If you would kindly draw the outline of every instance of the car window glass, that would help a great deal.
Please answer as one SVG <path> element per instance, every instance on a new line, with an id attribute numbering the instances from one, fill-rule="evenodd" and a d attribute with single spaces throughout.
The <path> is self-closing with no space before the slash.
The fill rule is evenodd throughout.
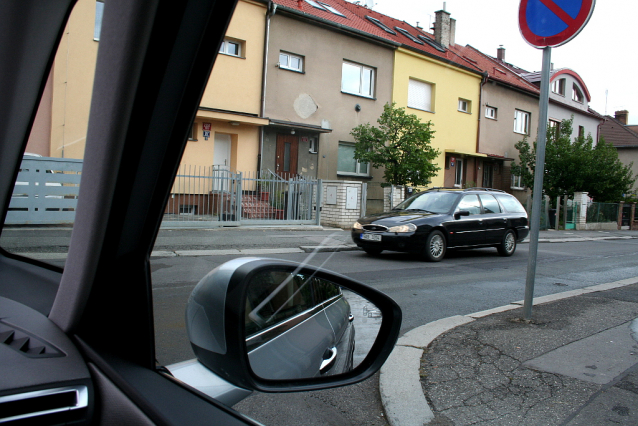
<path id="1" fill-rule="evenodd" d="M 245 321 L 246 325 L 246 332 L 248 336 L 273 325 L 291 318 L 309 309 L 322 302 L 315 293 L 313 278 L 299 274 L 293 274 L 281 271 L 258 274 L 251 282 L 248 291 Z"/>
<path id="2" fill-rule="evenodd" d="M 457 207 L 457 211 L 464 210 L 469 211 L 471 215 L 481 214 L 481 206 L 478 199 L 477 195 L 471 194 L 470 195 L 466 195 L 462 198 Z"/>
<path id="3" fill-rule="evenodd" d="M 501 211 L 500 206 L 492 194 L 479 194 L 479 197 L 483 206 L 484 212 L 485 214 L 500 213 Z"/>
<path id="4" fill-rule="evenodd" d="M 395 207 L 395 209 L 411 209 L 424 210 L 436 213 L 445 213 L 449 212 L 458 198 L 459 194 L 448 192 L 431 191 L 416 195 L 406 200 Z"/>
<path id="5" fill-rule="evenodd" d="M 0 247 L 9 252 L 63 266 L 66 259 L 78 198 L 92 93 L 94 71 L 99 43 L 99 31 L 101 24 L 101 7 L 96 7 L 95 2 L 79 1 L 71 13 L 52 64 L 21 163 L 6 217 L 0 236 Z"/>
<path id="6" fill-rule="evenodd" d="M 500 201 L 506 212 L 518 213 L 522 213 L 526 211 L 525 210 L 521 203 L 514 197 L 509 195 L 503 194 L 495 194 L 496 198 Z"/>

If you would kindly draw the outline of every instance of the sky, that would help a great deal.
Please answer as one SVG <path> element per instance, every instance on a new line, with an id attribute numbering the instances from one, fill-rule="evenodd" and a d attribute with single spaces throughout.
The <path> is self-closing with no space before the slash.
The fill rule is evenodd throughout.
<path id="1" fill-rule="evenodd" d="M 616 110 L 629 110 L 628 124 L 638 124 L 638 0 L 598 0 L 591 18 L 587 25 L 576 37 L 566 44 L 552 49 L 551 58 L 555 68 L 570 68 L 579 74 L 585 83 L 591 95 L 590 107 L 599 113 L 613 116 Z M 518 20 L 519 0 L 446 0 L 446 9 L 456 21 L 456 44 L 468 44 L 489 55 L 496 56 L 499 44 L 506 48 L 505 60 L 529 71 L 540 71 L 542 67 L 542 51 L 528 44 L 520 34 Z M 434 12 L 443 9 L 443 0 L 375 0 L 374 10 L 414 25 L 418 22 L 424 29 L 434 18 Z"/>

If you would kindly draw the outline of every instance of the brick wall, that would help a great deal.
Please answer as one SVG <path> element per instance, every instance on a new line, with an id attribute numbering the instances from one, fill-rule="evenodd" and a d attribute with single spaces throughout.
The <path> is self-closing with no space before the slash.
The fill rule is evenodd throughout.
<path id="1" fill-rule="evenodd" d="M 365 200 L 366 182 L 350 181 L 335 181 L 323 180 L 323 198 L 321 216 L 321 226 L 331 226 L 343 228 L 350 228 L 356 220 L 363 216 L 362 211 L 362 200 Z M 347 208 L 347 198 L 348 188 L 356 189 L 356 202 L 353 208 Z M 328 193 L 336 190 L 336 203 L 332 203 L 333 200 L 329 199 Z"/>

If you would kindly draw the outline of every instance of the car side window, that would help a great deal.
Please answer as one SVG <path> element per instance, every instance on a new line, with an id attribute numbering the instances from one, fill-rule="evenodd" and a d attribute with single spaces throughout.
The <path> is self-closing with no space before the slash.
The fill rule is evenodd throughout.
<path id="1" fill-rule="evenodd" d="M 514 197 L 510 195 L 502 194 L 495 194 L 496 197 L 506 211 L 512 213 L 524 213 L 525 209 L 519 201 Z"/>
<path id="2" fill-rule="evenodd" d="M 481 213 L 481 205 L 478 198 L 476 194 L 469 194 L 471 195 L 466 195 L 462 198 L 457 207 L 457 211 L 466 210 L 470 212 L 470 215 L 476 215 Z"/>
<path id="3" fill-rule="evenodd" d="M 281 271 L 273 271 L 268 273 L 262 273 L 255 277 L 248 288 L 245 322 L 247 337 L 271 326 L 285 321 L 317 305 L 311 278 L 300 274 L 293 274 Z"/>
<path id="4" fill-rule="evenodd" d="M 501 213 L 501 209 L 499 204 L 492 194 L 479 194 L 479 197 L 483 206 L 484 214 L 488 214 Z"/>

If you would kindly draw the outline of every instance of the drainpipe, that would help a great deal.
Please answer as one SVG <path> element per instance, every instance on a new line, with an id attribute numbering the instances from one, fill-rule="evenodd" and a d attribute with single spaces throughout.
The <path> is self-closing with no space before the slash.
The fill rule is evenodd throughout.
<path id="1" fill-rule="evenodd" d="M 277 5 L 270 0 L 268 2 L 266 15 L 265 30 L 263 56 L 262 81 L 261 96 L 260 117 L 264 118 L 266 101 L 266 84 L 268 64 L 269 42 L 270 23 L 271 17 L 275 15 L 277 7 Z M 258 168 L 257 172 L 260 173 L 262 168 L 262 161 L 264 137 L 264 128 L 262 125 L 259 137 L 259 141 Z"/>
<path id="2" fill-rule="evenodd" d="M 482 107 L 483 107 L 482 103 L 483 87 L 487 83 L 488 79 L 488 72 L 484 70 L 482 80 L 480 85 L 479 100 L 479 110 L 477 111 L 478 119 L 477 127 L 476 148 L 476 153 L 479 154 L 480 142 L 480 134 L 482 111 L 483 111 Z M 478 157 L 475 163 L 475 182 L 478 186 L 478 179 L 479 175 L 478 168 Z M 483 167 L 485 167 L 485 163 L 483 160 Z M 483 186 L 483 181 L 480 185 Z"/>

